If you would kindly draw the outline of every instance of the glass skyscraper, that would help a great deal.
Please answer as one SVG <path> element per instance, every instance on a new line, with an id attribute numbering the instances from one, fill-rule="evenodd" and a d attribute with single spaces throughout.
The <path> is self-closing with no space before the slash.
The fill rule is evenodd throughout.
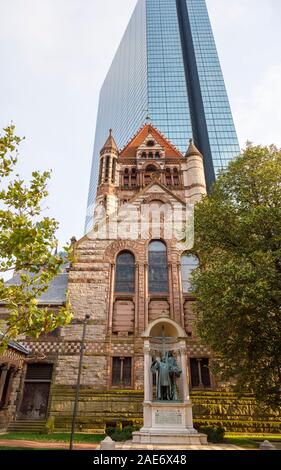
<path id="1" fill-rule="evenodd" d="M 108 135 L 108 129 L 112 127 L 115 140 L 119 148 L 123 147 L 144 123 L 149 114 L 152 123 L 184 153 L 187 149 L 188 139 L 192 136 L 196 145 L 204 155 L 205 175 L 209 189 L 218 170 L 225 167 L 230 159 L 239 154 L 240 150 L 214 39 L 205 0 L 138 0 L 137 4 L 104 82 L 100 94 L 92 167 L 90 181 L 85 231 L 90 231 L 93 223 L 93 210 L 98 178 L 99 153 Z"/>

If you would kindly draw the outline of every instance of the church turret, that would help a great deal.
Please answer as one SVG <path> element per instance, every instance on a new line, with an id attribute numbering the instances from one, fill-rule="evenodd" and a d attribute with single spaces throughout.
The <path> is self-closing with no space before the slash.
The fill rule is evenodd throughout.
<path id="1" fill-rule="evenodd" d="M 186 195 L 187 202 L 194 203 L 199 202 L 202 198 L 202 196 L 207 194 L 206 183 L 204 169 L 203 156 L 195 145 L 192 139 L 189 140 L 189 146 L 185 155 L 186 159 L 185 172 L 184 170 L 185 175 L 186 185 L 187 186 Z"/>
<path id="2" fill-rule="evenodd" d="M 97 207 L 102 205 L 105 209 L 107 215 L 115 211 L 117 207 L 116 187 L 117 185 L 116 181 L 117 179 L 116 175 L 117 159 L 119 155 L 118 149 L 112 133 L 112 129 L 109 130 L 109 135 L 105 143 L 100 152 L 99 173 L 98 185 L 96 201 L 96 205 Z"/>

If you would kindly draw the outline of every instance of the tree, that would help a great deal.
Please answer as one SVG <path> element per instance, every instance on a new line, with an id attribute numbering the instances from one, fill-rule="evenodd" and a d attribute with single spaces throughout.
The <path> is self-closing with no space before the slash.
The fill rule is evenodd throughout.
<path id="1" fill-rule="evenodd" d="M 253 146 L 249 144 L 243 154 L 229 164 L 228 169 L 220 174 L 209 196 L 204 198 L 195 208 L 195 244 L 193 252 L 198 256 L 200 264 L 193 277 L 193 290 L 197 300 L 196 309 L 198 316 L 197 330 L 199 335 L 215 354 L 214 370 L 224 380 L 233 380 L 237 391 L 252 391 L 260 404 L 264 403 L 274 409 L 281 405 L 280 391 L 281 387 L 281 152 L 275 146 L 267 147 Z"/>
<path id="2" fill-rule="evenodd" d="M 70 304 L 67 304 L 57 312 L 51 311 L 38 305 L 38 299 L 47 289 L 52 278 L 60 272 L 62 265 L 66 261 L 65 257 L 56 253 L 57 241 L 55 233 L 59 225 L 55 220 L 47 217 L 42 217 L 42 203 L 48 194 L 47 189 L 47 183 L 50 177 L 50 172 L 46 171 L 42 173 L 34 170 L 29 186 L 19 176 L 14 174 L 19 155 L 19 146 L 22 139 L 16 136 L 14 126 L 12 125 L 4 129 L 4 134 L 0 136 L 0 181 L 1 185 L 0 196 L 0 302 L 5 305 L 8 313 L 2 326 L 4 338 L 0 347 L 5 348 L 9 339 L 15 339 L 21 334 L 37 337 L 44 332 L 49 332 L 60 326 L 67 324 L 71 318 Z M 5 274 L 14 271 L 19 273 L 21 281 L 20 285 L 7 285 L 4 281 Z M 66 252 L 70 251 L 66 246 Z"/>

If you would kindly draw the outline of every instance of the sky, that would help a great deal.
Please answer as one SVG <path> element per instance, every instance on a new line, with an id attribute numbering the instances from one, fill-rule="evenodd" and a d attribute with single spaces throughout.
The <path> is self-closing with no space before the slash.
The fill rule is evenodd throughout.
<path id="1" fill-rule="evenodd" d="M 97 111 L 99 91 L 137 0 L 0 0 L 1 27 L 0 34 L 0 129 L 13 121 L 18 136 L 26 136 L 20 151 L 20 159 L 17 170 L 28 181 L 33 169 L 52 170 L 48 199 L 44 205 L 44 214 L 57 219 L 60 223 L 58 237 L 61 247 L 74 235 L 78 240 L 83 234 Z M 276 144 L 281 147 L 281 0 L 207 0 L 208 7 L 240 144 L 242 148 L 247 140 L 260 144 Z"/>

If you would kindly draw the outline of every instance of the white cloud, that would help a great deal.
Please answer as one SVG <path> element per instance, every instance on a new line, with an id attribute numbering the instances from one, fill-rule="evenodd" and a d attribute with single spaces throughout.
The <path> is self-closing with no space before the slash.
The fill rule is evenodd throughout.
<path id="1" fill-rule="evenodd" d="M 281 147 L 281 89 L 280 85 L 281 69 L 281 65 L 277 65 L 266 71 L 264 76 L 254 87 L 247 99 L 239 100 L 236 103 L 235 118 L 242 145 L 248 140 L 252 141 L 257 144 L 268 145 L 272 143 L 276 144 Z"/>

